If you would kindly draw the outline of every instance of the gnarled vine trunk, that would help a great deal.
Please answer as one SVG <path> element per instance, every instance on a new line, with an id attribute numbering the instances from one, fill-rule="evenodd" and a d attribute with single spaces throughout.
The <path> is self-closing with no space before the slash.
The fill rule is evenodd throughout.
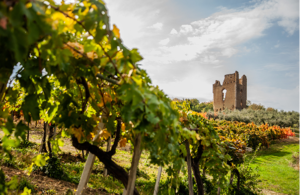
<path id="1" fill-rule="evenodd" d="M 44 130 L 42 139 L 39 152 L 42 153 L 46 153 L 48 152 L 46 146 L 46 142 L 47 132 L 49 128 L 49 124 L 45 122 L 44 123 Z"/>
<path id="2" fill-rule="evenodd" d="M 52 158 L 52 154 L 51 141 L 53 139 L 54 135 L 54 126 L 50 126 L 49 131 L 48 139 L 47 142 L 49 153 L 49 157 Z"/>
<path id="3" fill-rule="evenodd" d="M 120 181 L 124 186 L 127 190 L 128 180 L 128 174 L 125 170 L 125 169 L 120 166 L 113 161 L 112 160 L 112 154 L 114 154 L 115 150 L 116 147 L 120 136 L 118 132 L 116 138 L 116 140 L 113 145 L 111 151 L 107 152 L 104 151 L 98 147 L 87 142 L 81 143 L 79 143 L 77 139 L 73 135 L 72 138 L 72 143 L 75 148 L 79 150 L 86 150 L 95 155 L 105 166 L 105 167 L 112 176 Z M 134 190 L 134 195 L 139 195 L 139 193 L 135 187 Z M 117 130 L 120 131 L 119 129 Z"/>
<path id="4" fill-rule="evenodd" d="M 198 195 L 204 195 L 204 191 L 203 182 L 200 174 L 199 163 L 200 160 L 203 152 L 203 146 L 201 144 L 201 139 L 200 142 L 197 152 L 196 156 L 191 160 L 192 162 L 192 167 L 194 174 L 194 178 L 195 178 L 198 191 Z"/>

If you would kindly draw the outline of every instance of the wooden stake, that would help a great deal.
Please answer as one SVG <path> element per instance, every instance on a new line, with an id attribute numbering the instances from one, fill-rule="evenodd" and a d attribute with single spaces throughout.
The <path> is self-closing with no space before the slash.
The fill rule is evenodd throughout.
<path id="1" fill-rule="evenodd" d="M 135 186 L 136 175 L 138 167 L 139 160 L 141 155 L 141 151 L 142 151 L 140 147 L 141 147 L 141 138 L 142 138 L 141 134 L 137 134 L 135 138 L 134 147 L 134 151 L 131 166 L 128 183 L 127 187 L 127 191 L 126 195 L 133 195 L 134 190 Z"/>
<path id="2" fill-rule="evenodd" d="M 85 189 L 89 179 L 91 171 L 92 171 L 92 167 L 94 163 L 95 159 L 96 156 L 94 154 L 90 153 L 89 152 L 87 160 L 85 164 L 84 169 L 82 173 L 80 181 L 77 188 L 76 195 L 81 195 L 84 189 Z M 98 138 L 100 133 L 103 128 L 104 130 L 104 124 L 101 119 L 101 121 L 98 126 L 99 129 L 97 134 L 94 138 L 93 141 L 94 141 Z"/>
<path id="3" fill-rule="evenodd" d="M 187 161 L 188 175 L 189 191 L 189 195 L 193 195 L 193 182 L 192 178 L 191 165 L 191 158 L 189 144 L 188 140 L 185 141 L 185 142 L 187 154 Z"/>
<path id="4" fill-rule="evenodd" d="M 160 180 L 162 169 L 161 165 L 158 169 L 157 179 L 156 182 L 153 195 L 157 195 L 158 193 Z"/>

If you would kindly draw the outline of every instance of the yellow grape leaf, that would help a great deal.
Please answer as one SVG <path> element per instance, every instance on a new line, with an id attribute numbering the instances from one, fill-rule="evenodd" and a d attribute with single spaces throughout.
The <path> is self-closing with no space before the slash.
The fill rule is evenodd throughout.
<path id="1" fill-rule="evenodd" d="M 95 66 L 93 66 L 93 68 L 95 75 L 99 73 L 99 68 Z"/>
<path id="2" fill-rule="evenodd" d="M 200 134 L 196 134 L 197 141 L 198 140 L 200 140 L 201 139 L 199 135 Z"/>
<path id="3" fill-rule="evenodd" d="M 78 58 L 83 56 L 81 54 L 85 53 L 84 52 L 84 46 L 77 42 L 66 42 L 68 43 L 63 45 L 65 46 L 63 48 L 70 50 L 74 57 L 78 59 Z M 81 53 L 78 53 L 79 52 Z"/>
<path id="4" fill-rule="evenodd" d="M 100 137 L 104 137 L 104 139 L 108 139 L 111 135 L 108 131 L 104 129 L 104 130 L 101 131 L 99 135 Z"/>
<path id="5" fill-rule="evenodd" d="M 99 107 L 103 107 L 104 105 L 102 101 L 96 105 Z"/>
<path id="6" fill-rule="evenodd" d="M 104 102 L 106 103 L 107 102 L 111 102 L 112 100 L 111 95 L 110 97 L 110 93 L 109 95 L 106 91 L 104 94 Z"/>
<path id="7" fill-rule="evenodd" d="M 30 2 L 26 4 L 26 8 L 31 8 L 32 7 L 32 3 Z"/>
<path id="8" fill-rule="evenodd" d="M 87 136 L 87 140 L 93 140 L 95 136 L 93 132 L 92 132 Z"/>
<path id="9" fill-rule="evenodd" d="M 121 125 L 121 129 L 124 133 L 126 127 L 124 123 L 122 123 Z"/>
<path id="10" fill-rule="evenodd" d="M 120 32 L 118 28 L 117 28 L 115 24 L 113 26 L 113 30 L 112 30 L 116 37 L 119 38 L 120 38 Z"/>
<path id="11" fill-rule="evenodd" d="M 81 127 L 79 128 L 73 128 L 73 132 L 75 137 L 76 137 L 78 141 L 80 141 L 82 136 L 83 136 L 82 128 Z"/>
<path id="12" fill-rule="evenodd" d="M 125 138 L 123 138 L 119 141 L 120 147 L 125 147 L 127 142 L 127 139 Z"/>
<path id="13" fill-rule="evenodd" d="M 88 58 L 90 58 L 92 61 L 94 58 L 94 52 L 90 51 L 92 52 L 87 52 L 87 54 L 86 54 Z"/>

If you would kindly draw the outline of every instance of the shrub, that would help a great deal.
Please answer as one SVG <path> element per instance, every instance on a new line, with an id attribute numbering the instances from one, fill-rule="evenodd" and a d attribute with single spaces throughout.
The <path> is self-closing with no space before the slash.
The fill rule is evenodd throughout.
<path id="1" fill-rule="evenodd" d="M 22 192 L 25 188 L 26 186 L 26 188 L 31 190 L 31 192 L 35 192 L 36 190 L 35 191 L 36 186 L 30 183 L 32 182 L 28 181 L 24 176 L 23 179 L 22 177 L 19 183 L 18 190 L 22 190 Z"/>
<path id="2" fill-rule="evenodd" d="M 63 169 L 61 165 L 60 161 L 57 157 L 54 157 L 47 159 L 46 164 L 45 166 L 39 167 L 35 166 L 33 169 L 33 171 L 40 171 L 49 177 L 51 177 L 57 179 L 61 179 L 64 175 Z"/>

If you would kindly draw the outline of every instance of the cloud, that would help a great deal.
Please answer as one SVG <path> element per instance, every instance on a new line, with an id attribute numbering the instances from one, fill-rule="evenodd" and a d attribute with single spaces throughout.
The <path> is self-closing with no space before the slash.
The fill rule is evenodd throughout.
<path id="1" fill-rule="evenodd" d="M 215 63 L 220 62 L 224 59 L 229 58 L 240 52 L 237 48 L 240 45 L 254 39 L 264 36 L 264 32 L 272 26 L 277 24 L 282 27 L 290 35 L 292 35 L 298 27 L 298 1 L 294 0 L 269 0 L 267 1 L 255 1 L 254 5 L 250 7 L 239 9 L 233 9 L 229 10 L 225 8 L 209 17 L 192 22 L 188 24 L 181 25 L 177 31 L 174 27 L 170 33 L 169 39 L 165 39 L 169 43 L 167 47 L 165 43 L 155 50 L 159 49 L 164 55 L 159 57 L 152 56 L 154 61 L 159 61 L 165 63 L 172 63 L 176 61 L 183 61 L 198 60 L 208 62 Z M 178 35 L 175 37 L 171 35 Z M 280 47 L 278 45 L 274 47 Z"/>
<path id="2" fill-rule="evenodd" d="M 170 39 L 168 38 L 162 40 L 158 43 L 161 45 L 167 45 L 169 43 Z"/>
<path id="3" fill-rule="evenodd" d="M 157 23 L 156 23 L 149 27 L 147 28 L 152 28 L 156 30 L 162 30 L 163 24 L 159 22 Z"/>
<path id="4" fill-rule="evenodd" d="M 176 30 L 173 28 L 170 33 L 170 34 L 174 35 L 178 34 L 177 30 Z"/>
<path id="5" fill-rule="evenodd" d="M 191 20 L 182 8 L 180 15 L 185 17 L 178 17 L 178 11 L 175 4 L 169 0 L 155 1 L 146 0 L 142 1 L 134 0 L 116 0 L 107 2 L 112 21 L 120 28 L 122 40 L 126 46 L 138 48 L 144 58 L 142 62 L 142 68 L 148 72 L 154 84 L 159 85 L 168 95 L 176 97 L 183 97 L 212 99 L 212 85 L 215 80 L 222 80 L 225 74 L 232 73 L 236 70 L 240 71 L 240 75 L 245 74 L 249 79 L 248 100 L 280 109 L 290 110 L 294 107 L 298 109 L 299 88 L 295 88 L 299 80 L 299 69 L 293 68 L 296 61 L 299 62 L 299 47 L 295 50 L 286 39 L 280 39 L 284 36 L 288 36 L 290 41 L 298 31 L 299 5 L 298 0 L 252 0 L 252 5 L 231 9 L 224 7 L 220 8 L 218 12 L 206 17 Z M 278 29 L 282 29 L 284 33 L 278 38 L 281 42 L 269 43 L 267 53 L 263 45 L 273 37 L 267 38 L 268 34 L 274 32 L 266 31 L 272 27 L 277 27 L 274 33 L 279 36 Z M 280 82 L 281 86 L 289 86 L 289 89 L 278 89 L 270 86 L 275 86 L 274 81 Z M 276 52 L 277 58 L 285 59 L 286 63 L 281 61 L 276 61 L 273 56 Z M 261 61 L 258 54 L 266 56 Z M 259 71 L 267 73 L 268 81 L 263 73 Z M 270 47 L 279 49 L 271 51 Z M 259 42 L 252 41 L 259 38 Z M 243 59 L 248 61 L 243 63 Z"/>
<path id="6" fill-rule="evenodd" d="M 180 31 L 178 31 L 182 34 L 186 34 L 192 32 L 193 32 L 193 27 L 190 25 L 183 25 L 180 27 Z"/>
<path id="7" fill-rule="evenodd" d="M 284 27 L 286 31 L 287 31 L 289 35 L 293 35 L 294 33 L 298 28 L 298 23 L 292 20 L 284 19 L 280 21 L 278 21 L 278 25 Z"/>

